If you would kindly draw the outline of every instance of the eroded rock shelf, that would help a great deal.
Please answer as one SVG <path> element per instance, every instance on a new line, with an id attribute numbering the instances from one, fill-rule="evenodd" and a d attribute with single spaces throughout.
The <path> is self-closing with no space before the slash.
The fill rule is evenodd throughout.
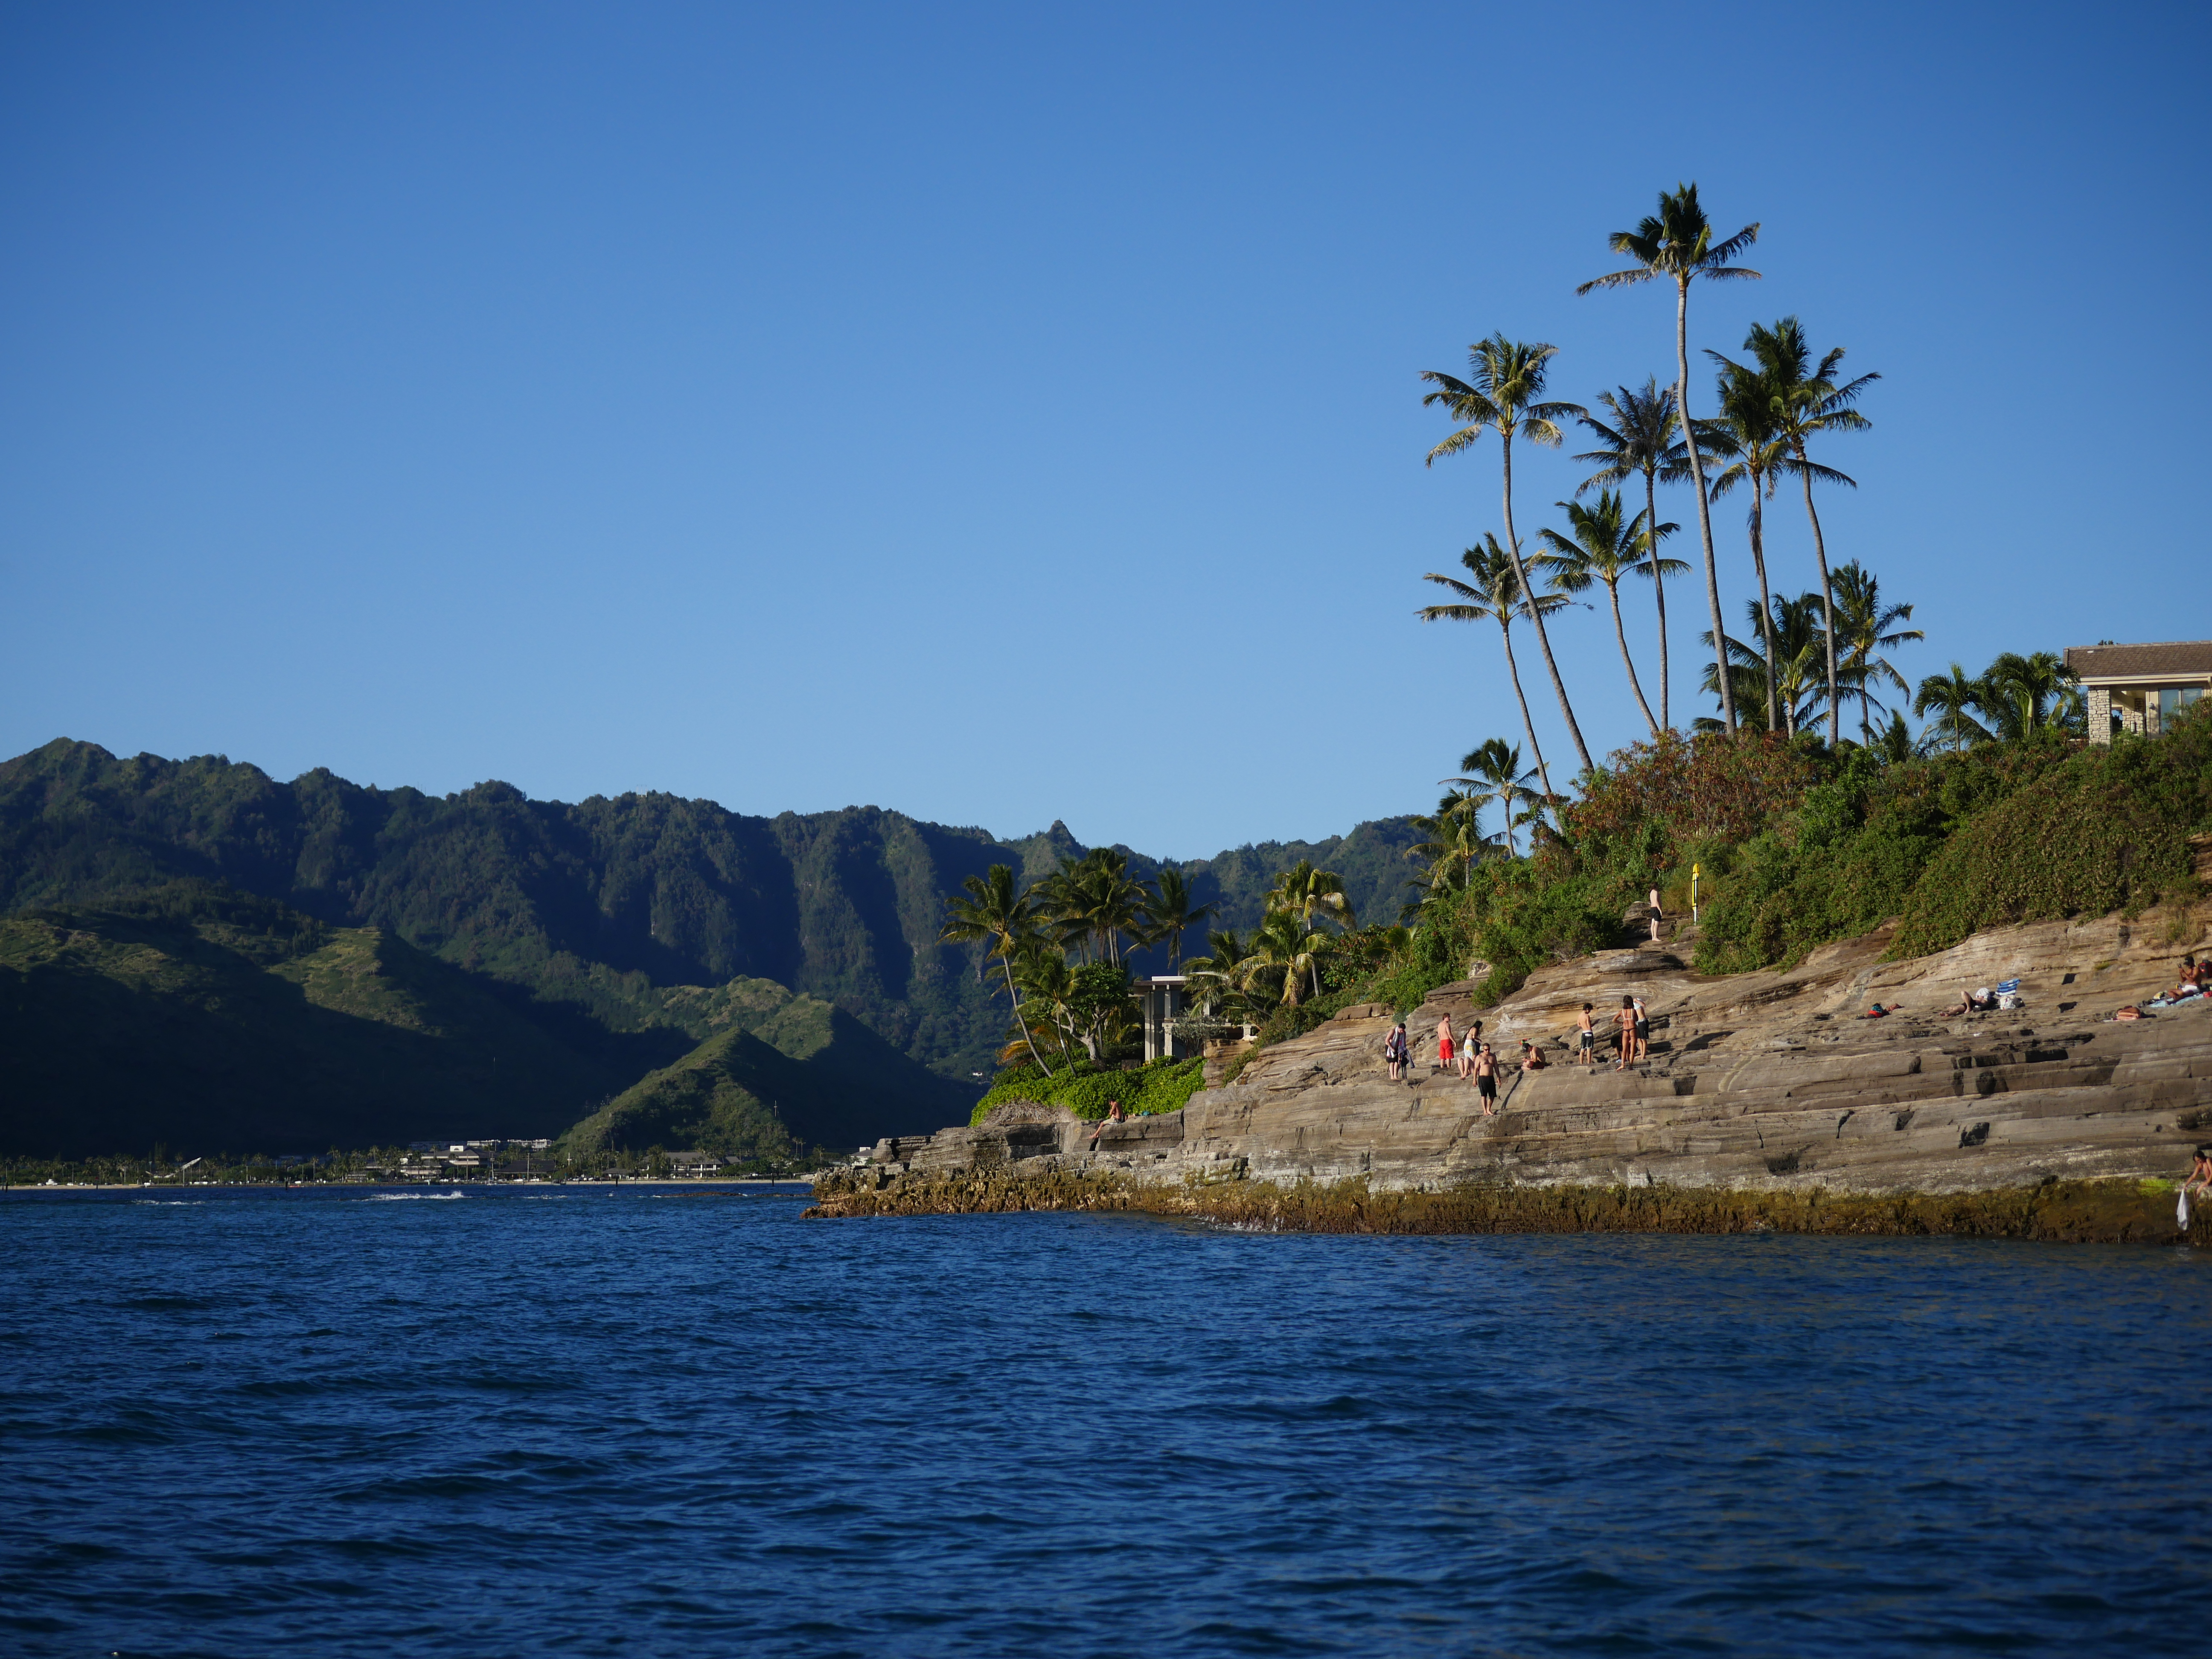
<path id="1" fill-rule="evenodd" d="M 2137 1022 L 2113 1023 L 2111 1012 L 2170 986 L 2201 931 L 2191 918 L 2153 915 L 1993 929 L 1936 956 L 1885 963 L 1887 930 L 1816 951 L 1795 969 L 1700 976 L 1664 946 L 1606 953 L 1548 968 L 1493 1010 L 1476 1011 L 1466 984 L 1442 987 L 1408 1021 L 1419 1058 L 1408 1081 L 1392 1083 L 1380 1057 L 1389 1011 L 1351 1008 L 1315 1032 L 1261 1052 L 1228 1086 L 1199 1093 L 1184 1110 L 1100 1128 L 1060 1109 L 1011 1103 L 979 1125 L 878 1144 L 868 1162 L 817 1183 L 817 1212 L 829 1215 L 1033 1207 L 1137 1207 L 1272 1225 L 1463 1231 L 1633 1226 L 1706 1232 L 1758 1226 L 1862 1231 L 1966 1231 L 2045 1237 L 2175 1237 L 2173 1192 L 2197 1141 L 2212 1139 L 2212 1000 L 2200 999 Z M 1474 1085 L 1433 1066 L 1435 1030 L 1446 1012 L 1462 1035 L 1479 1019 L 1503 1058 L 1516 1064 L 1522 1039 L 1543 1043 L 1553 1064 L 1535 1073 L 1509 1070 L 1497 1115 L 1486 1117 Z M 1642 997 L 1653 1020 L 1650 1057 L 1625 1071 L 1571 1065 L 1574 1015 L 1588 1000 L 1601 1024 L 1626 994 Z M 2019 977 L 2023 1004 L 2016 1012 L 1942 1018 L 1965 989 Z M 1875 1001 L 1900 1011 L 1880 1020 L 1857 1018 Z"/>

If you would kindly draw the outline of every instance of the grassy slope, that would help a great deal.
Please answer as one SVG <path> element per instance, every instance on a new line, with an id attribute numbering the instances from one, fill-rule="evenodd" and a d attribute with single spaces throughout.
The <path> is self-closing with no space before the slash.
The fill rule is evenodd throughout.
<path id="1" fill-rule="evenodd" d="M 49 911 L 0 921 L 0 1048 L 9 1058 L 0 1102 L 0 1147 L 15 1153 L 64 1157 L 149 1148 L 158 1141 L 190 1151 L 297 1152 L 441 1137 L 556 1133 L 621 1078 L 506 1006 L 463 974 L 374 929 L 319 929 L 270 905 L 259 915 L 234 898 L 196 906 Z"/>

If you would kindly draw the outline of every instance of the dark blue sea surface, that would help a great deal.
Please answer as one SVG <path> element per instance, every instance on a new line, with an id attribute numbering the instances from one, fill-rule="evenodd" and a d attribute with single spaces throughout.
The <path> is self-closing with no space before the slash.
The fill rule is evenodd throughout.
<path id="1" fill-rule="evenodd" d="M 0 1217 L 0 1650 L 27 1655 L 489 1654 L 1101 1655 L 1958 1652 L 2201 1654 L 2211 1648 L 2212 1493 L 2203 1448 L 2212 1337 L 2212 1259 L 2180 1249 L 1753 1237 L 1334 1237 L 1249 1234 L 1149 1219 L 1051 1214 L 810 1223 L 789 1194 L 539 1188 L 453 1196 L 339 1191 L 9 1195 Z"/>

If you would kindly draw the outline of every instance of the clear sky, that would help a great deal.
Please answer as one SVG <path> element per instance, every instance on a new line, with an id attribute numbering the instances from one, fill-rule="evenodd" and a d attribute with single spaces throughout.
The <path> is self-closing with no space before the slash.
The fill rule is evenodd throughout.
<path id="1" fill-rule="evenodd" d="M 1018 835 L 1063 817 L 1078 837 L 1184 858 L 1428 806 L 1465 748 L 1520 729 L 1492 629 L 1417 623 L 1431 571 L 1498 521 L 1497 448 L 1423 469 L 1445 426 L 1417 380 L 1492 330 L 1556 343 L 1554 392 L 1575 401 L 1673 368 L 1669 294 L 1574 295 L 1663 187 L 1692 178 L 1723 229 L 1758 219 L 1761 280 L 1694 294 L 1692 350 L 1789 313 L 1881 379 L 1863 406 L 1876 424 L 1827 454 L 1861 482 L 1825 501 L 1831 557 L 1865 562 L 1930 636 L 1899 659 L 1911 678 L 2011 649 L 2212 635 L 2203 496 L 2208 448 L 2208 11 L 2199 5 L 1081 7 L 18 4 L 0 10 L 0 753 L 67 737 L 448 792 L 495 776 L 543 798 L 663 788 L 759 813 L 871 804 Z M 1576 611 L 1554 632 L 1593 747 L 1639 734 L 1607 619 Z M 1522 453 L 1516 512 L 1527 538 L 1583 474 L 1561 456 Z M 1814 584 L 1802 512 L 1785 497 L 1769 522 L 1778 585 Z M 1716 512 L 1731 629 L 1751 589 L 1740 494 Z M 1696 587 L 1673 602 L 1675 716 L 1695 714 Z M 1548 752 L 1567 752 L 1555 704 L 1531 677 Z M 1641 671 L 1656 672 L 1647 598 L 1630 616 Z"/>

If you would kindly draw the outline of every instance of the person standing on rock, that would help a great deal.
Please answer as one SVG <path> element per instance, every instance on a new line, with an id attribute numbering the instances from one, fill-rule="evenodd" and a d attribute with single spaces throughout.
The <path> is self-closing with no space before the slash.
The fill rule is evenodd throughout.
<path id="1" fill-rule="evenodd" d="M 1454 1067 L 1454 1042 L 1449 1016 L 1448 1012 L 1441 1016 L 1437 1033 L 1437 1066 L 1448 1074 Z"/>
<path id="2" fill-rule="evenodd" d="M 1625 1071 L 1635 1056 L 1636 1046 L 1634 998 L 1624 994 L 1620 1010 L 1613 1017 L 1617 1059 L 1616 1071 Z"/>
<path id="3" fill-rule="evenodd" d="M 1472 1067 L 1472 1073 L 1480 1095 L 1482 1113 L 1486 1115 L 1494 1115 L 1494 1106 L 1498 1088 L 1498 1064 L 1491 1045 L 1481 1044 Z"/>
<path id="4" fill-rule="evenodd" d="M 1383 1050 L 1390 1081 L 1402 1081 L 1408 1056 L 1409 1046 L 1406 1024 L 1400 1020 L 1386 1037 Z"/>
<path id="5" fill-rule="evenodd" d="M 1468 1077 L 1478 1050 L 1481 1045 L 1483 1022 L 1478 1018 L 1473 1022 L 1472 1029 L 1460 1046 L 1460 1073 L 1462 1079 Z"/>
<path id="6" fill-rule="evenodd" d="M 1638 997 L 1632 999 L 1635 1013 L 1634 1033 L 1636 1042 L 1636 1060 L 1640 1062 L 1649 1059 L 1650 1020 L 1647 1009 L 1642 999 Z"/>
<path id="7" fill-rule="evenodd" d="M 1660 890 L 1656 886 L 1650 888 L 1649 900 L 1650 932 L 1651 943 L 1657 944 L 1661 939 L 1662 911 Z"/>
<path id="8" fill-rule="evenodd" d="M 1593 1015 L 1594 1003 L 1584 1001 L 1577 1020 L 1578 1048 L 1577 1063 L 1594 1066 L 1595 1062 L 1595 1036 Z"/>

